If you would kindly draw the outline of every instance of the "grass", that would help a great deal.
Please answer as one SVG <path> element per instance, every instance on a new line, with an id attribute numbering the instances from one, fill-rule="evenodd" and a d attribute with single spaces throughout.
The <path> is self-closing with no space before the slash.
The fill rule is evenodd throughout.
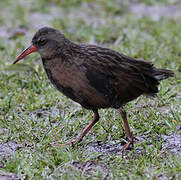
<path id="1" fill-rule="evenodd" d="M 15 141 L 23 147 L 18 150 L 11 157 L 2 160 L 3 166 L 0 170 L 4 172 L 12 172 L 25 179 L 103 179 L 107 176 L 107 179 L 177 179 L 181 178 L 181 156 L 163 150 L 164 141 L 162 135 L 174 133 L 176 128 L 181 122 L 181 100 L 180 96 L 181 82 L 181 52 L 180 33 L 181 25 L 180 17 L 176 19 L 162 18 L 156 22 L 149 17 L 139 17 L 127 12 L 128 1 L 119 5 L 119 1 L 105 1 L 80 0 L 60 1 L 55 0 L 37 1 L 12 1 L 8 0 L 0 2 L 0 23 L 1 27 L 0 34 L 0 104 L 0 143 Z M 122 156 L 111 153 L 97 152 L 89 150 L 87 144 L 94 141 L 100 141 L 106 144 L 113 142 L 121 142 L 124 136 L 123 124 L 119 113 L 112 109 L 100 110 L 101 119 L 79 145 L 75 147 L 50 147 L 50 143 L 60 140 L 64 142 L 78 135 L 81 131 L 92 119 L 92 112 L 84 109 L 61 94 L 51 85 L 45 74 L 38 54 L 32 54 L 16 66 L 10 66 L 14 59 L 30 42 L 33 35 L 41 25 L 49 25 L 61 30 L 67 37 L 74 41 L 98 44 L 111 48 L 130 56 L 151 61 L 158 67 L 171 69 L 176 73 L 176 77 L 163 81 L 159 87 L 158 97 L 154 98 L 141 97 L 127 104 L 126 109 L 128 116 L 131 130 L 135 136 L 145 139 L 135 144 L 135 149 Z M 152 1 L 146 0 L 147 5 L 167 5 L 176 3 L 178 1 Z M 25 36 L 17 36 L 15 32 L 13 38 L 9 39 L 10 34 L 17 28 L 23 28 L 26 32 Z M 93 164 L 91 167 L 88 162 Z"/>

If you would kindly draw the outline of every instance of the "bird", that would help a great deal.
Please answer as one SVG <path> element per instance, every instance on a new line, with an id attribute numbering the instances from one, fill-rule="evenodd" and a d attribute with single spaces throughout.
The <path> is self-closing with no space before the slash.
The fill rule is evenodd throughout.
<path id="1" fill-rule="evenodd" d="M 127 103 L 135 99 L 141 95 L 155 96 L 158 92 L 158 86 L 161 81 L 170 77 L 174 77 L 174 72 L 171 70 L 157 68 L 150 62 L 127 56 L 114 50 L 96 45 L 86 44 L 74 42 L 68 39 L 58 30 L 51 27 L 41 27 L 35 34 L 32 39 L 30 46 L 23 51 L 15 60 L 12 64 L 15 64 L 28 55 L 34 52 L 38 52 L 41 57 L 43 66 L 48 77 L 55 88 L 69 98 L 78 103 L 84 108 L 88 109 L 93 111 L 93 119 L 83 130 L 76 140 L 70 141 L 64 144 L 70 145 L 74 145 L 80 142 L 89 131 L 99 120 L 99 109 L 112 108 L 119 110 L 123 121 L 127 140 L 123 150 L 125 150 L 132 146 L 135 140 L 130 130 L 127 118 L 126 112 L 123 107 Z"/>

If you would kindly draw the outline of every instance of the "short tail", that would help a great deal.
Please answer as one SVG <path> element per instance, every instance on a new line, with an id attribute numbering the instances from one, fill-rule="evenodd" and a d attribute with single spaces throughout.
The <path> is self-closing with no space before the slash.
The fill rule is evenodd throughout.
<path id="1" fill-rule="evenodd" d="M 161 80 L 162 80 L 166 79 L 170 77 L 174 77 L 174 72 L 170 70 L 164 69 L 158 69 L 153 67 L 153 68 L 150 72 L 150 74 L 148 71 L 147 75 L 145 72 L 145 77 L 148 77 L 145 80 L 146 87 L 147 87 L 145 91 L 144 90 L 145 94 L 152 95 L 156 94 L 158 91 L 158 86 Z"/>
<path id="2" fill-rule="evenodd" d="M 174 72 L 170 70 L 164 69 L 156 69 L 155 67 L 155 71 L 153 73 L 153 77 L 159 81 L 166 79 L 170 77 L 174 77 Z"/>

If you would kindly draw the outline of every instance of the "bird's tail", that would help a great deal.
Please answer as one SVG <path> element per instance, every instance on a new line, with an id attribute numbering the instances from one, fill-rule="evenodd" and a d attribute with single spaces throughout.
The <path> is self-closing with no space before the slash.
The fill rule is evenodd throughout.
<path id="1" fill-rule="evenodd" d="M 145 91 L 145 94 L 152 95 L 156 94 L 158 91 L 158 86 L 160 82 L 161 81 L 170 77 L 174 77 L 174 72 L 170 70 L 165 69 L 161 69 L 153 68 L 152 71 L 151 70 L 149 74 L 149 70 L 147 74 L 145 74 L 145 77 L 147 77 L 145 81 L 146 87 L 147 87 Z"/>
<path id="2" fill-rule="evenodd" d="M 153 77 L 159 81 L 166 79 L 170 77 L 174 77 L 174 72 L 170 70 L 164 69 L 156 69 L 155 67 L 155 71 L 153 73 Z"/>

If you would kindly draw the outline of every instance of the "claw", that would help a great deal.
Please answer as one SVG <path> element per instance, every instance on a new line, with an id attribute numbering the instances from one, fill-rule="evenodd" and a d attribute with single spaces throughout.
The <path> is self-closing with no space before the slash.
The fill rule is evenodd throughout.
<path id="1" fill-rule="evenodd" d="M 123 151 L 127 150 L 129 148 L 132 148 L 136 139 L 136 141 L 139 141 L 139 139 L 135 137 L 131 137 L 133 138 L 129 138 L 127 143 L 123 146 Z M 131 146 L 132 146 L 132 147 L 131 147 Z"/>

